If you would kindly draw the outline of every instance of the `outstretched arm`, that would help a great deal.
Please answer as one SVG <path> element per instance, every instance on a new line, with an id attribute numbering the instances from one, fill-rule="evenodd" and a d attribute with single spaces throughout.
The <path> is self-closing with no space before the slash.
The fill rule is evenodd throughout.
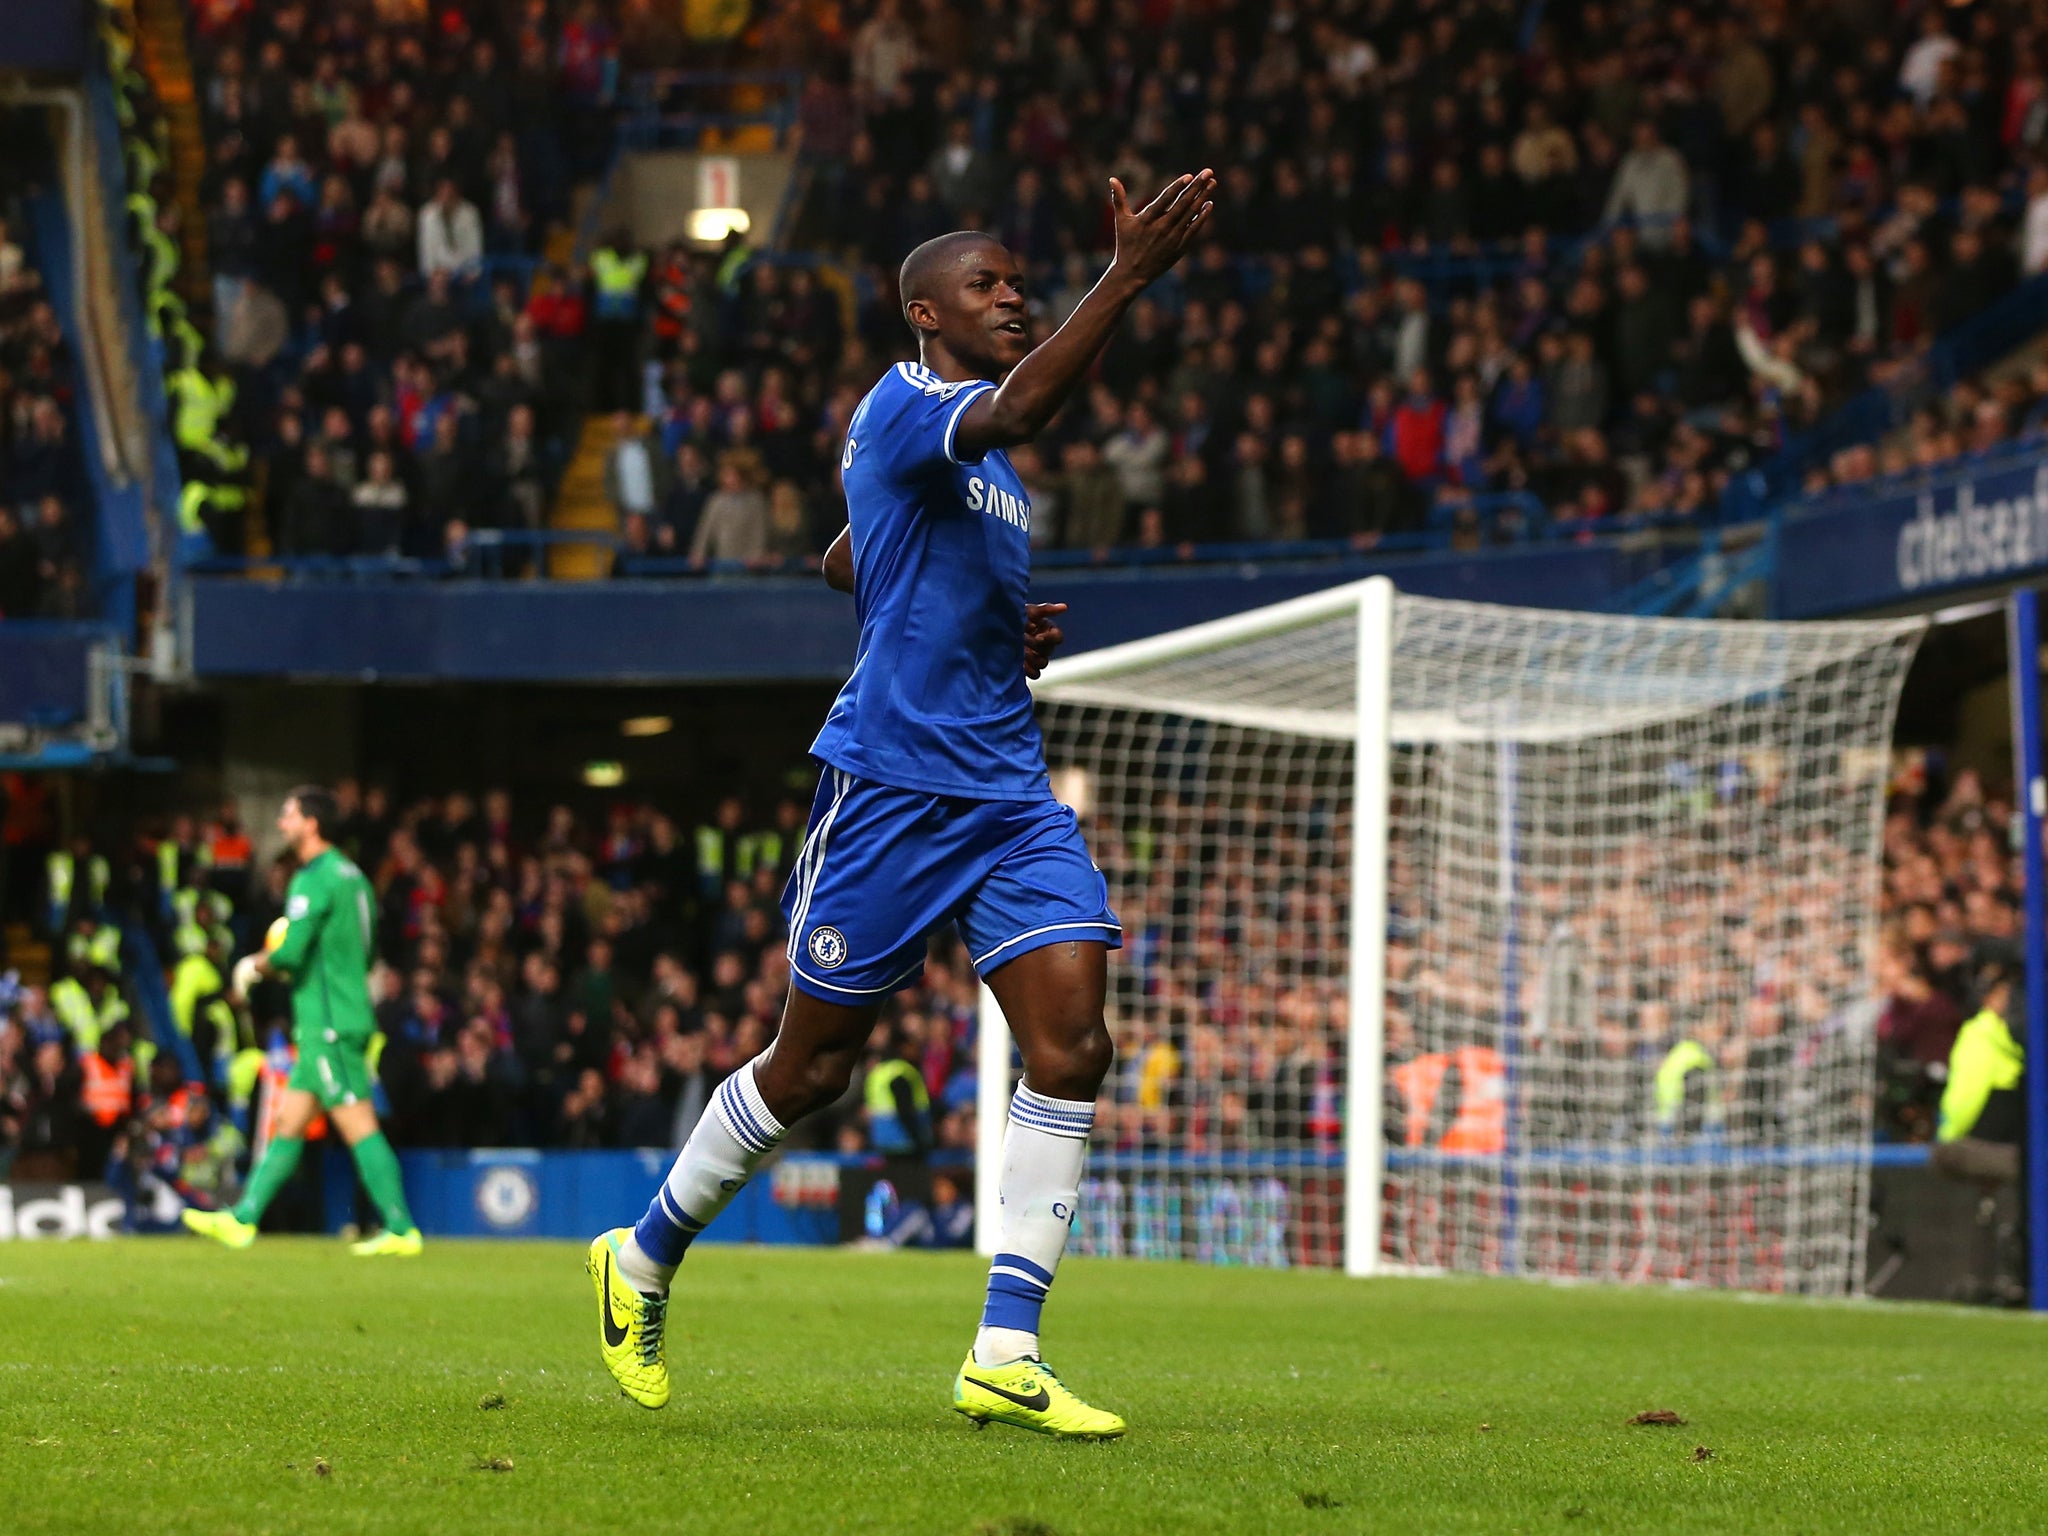
<path id="1" fill-rule="evenodd" d="M 1107 343 L 1124 313 L 1145 289 L 1179 260 L 1213 209 L 1209 197 L 1216 184 L 1212 170 L 1178 177 L 1141 210 L 1130 210 L 1122 183 L 1112 177 L 1109 189 L 1115 224 L 1115 255 L 1108 270 L 1059 329 L 1021 361 L 998 389 L 985 393 L 968 407 L 955 430 L 956 455 L 969 463 L 989 451 L 1034 439 L 1051 421 Z"/>

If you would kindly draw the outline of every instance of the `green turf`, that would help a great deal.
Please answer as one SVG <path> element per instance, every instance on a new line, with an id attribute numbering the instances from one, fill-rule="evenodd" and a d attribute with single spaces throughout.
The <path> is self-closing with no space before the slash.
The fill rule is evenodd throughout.
<path id="1" fill-rule="evenodd" d="M 979 1306 L 980 1267 L 972 1258 L 703 1247 L 688 1261 L 674 1316 L 675 1402 L 652 1414 L 617 1397 L 596 1359 L 594 1303 L 576 1247 L 439 1242 L 420 1261 L 356 1261 L 333 1243 L 267 1239 L 245 1254 L 170 1240 L 0 1246 L 0 1529 L 15 1532 L 758 1532 L 1025 1533 L 1923 1531 L 2038 1529 L 2048 1508 L 2048 1332 L 2023 1315 L 1464 1281 L 1381 1281 L 1099 1261 L 1066 1265 L 1049 1312 L 1049 1354 L 1074 1386 L 1131 1419 L 1125 1442 L 1081 1447 L 996 1428 L 978 1433 L 947 1409 L 950 1382 Z M 1629 1415 L 1676 1409 L 1685 1428 L 1628 1427 Z"/>

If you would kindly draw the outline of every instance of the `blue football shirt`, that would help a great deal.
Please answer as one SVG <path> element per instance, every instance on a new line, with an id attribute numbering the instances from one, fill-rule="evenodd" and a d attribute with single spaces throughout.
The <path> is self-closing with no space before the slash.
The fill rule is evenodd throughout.
<path id="1" fill-rule="evenodd" d="M 856 664 L 812 748 L 814 756 L 864 780 L 909 790 L 986 800 L 1050 799 L 1042 745 L 1022 667 L 1022 637 L 1030 574 L 1030 502 L 1008 456 L 999 450 L 969 463 L 954 452 L 959 419 L 974 399 L 996 386 L 984 380 L 947 383 L 920 365 L 902 363 L 887 372 L 853 413 L 841 463 L 856 574 L 855 603 L 861 630 Z"/>

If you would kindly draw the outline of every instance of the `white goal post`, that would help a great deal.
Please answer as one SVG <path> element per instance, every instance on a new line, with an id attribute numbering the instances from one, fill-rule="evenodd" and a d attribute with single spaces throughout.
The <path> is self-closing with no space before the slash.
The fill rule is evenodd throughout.
<path id="1" fill-rule="evenodd" d="M 1337 1264 L 1353 1273 L 1459 1271 L 1850 1294 L 1862 1288 L 1876 1009 L 1871 987 L 1888 748 L 1899 691 L 1925 622 L 1915 619 L 1802 625 L 1654 619 L 1522 609 L 1412 597 L 1375 578 L 1053 664 L 1036 689 L 1055 793 L 1077 810 L 1127 930 L 1108 1006 L 1119 1057 L 1100 1101 L 1073 1251 L 1267 1265 Z M 999 1011 L 983 992 L 976 1197 L 980 1247 L 994 1243 L 999 1150 L 1016 1060 Z"/>

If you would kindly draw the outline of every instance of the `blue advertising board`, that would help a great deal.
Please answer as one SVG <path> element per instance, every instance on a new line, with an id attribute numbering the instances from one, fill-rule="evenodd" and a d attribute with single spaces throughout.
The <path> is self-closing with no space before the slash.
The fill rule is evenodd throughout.
<path id="1" fill-rule="evenodd" d="M 12 620 L 0 626 L 0 723 L 51 727 L 70 724 L 84 718 L 89 708 L 90 656 L 95 646 L 111 643 L 110 631 L 98 625 L 66 621 Z"/>
<path id="2" fill-rule="evenodd" d="M 1921 481 L 1870 492 L 1852 488 L 1788 509 L 1779 526 L 1775 613 L 1782 618 L 1811 618 L 1869 610 L 1947 591 L 2014 580 L 2048 567 L 2048 460 L 2040 443 L 2022 452 L 2005 451 Z"/>
<path id="3" fill-rule="evenodd" d="M 485 1237 L 587 1240 L 599 1232 L 638 1220 L 674 1159 L 666 1150 L 542 1151 L 527 1149 L 479 1149 L 451 1151 L 412 1150 L 400 1153 L 408 1201 L 421 1230 L 430 1237 Z M 774 1244 L 831 1244 L 838 1241 L 839 1164 L 837 1158 L 790 1153 L 777 1160 L 766 1176 L 749 1183 L 705 1232 L 699 1241 Z M 352 1166 L 346 1158 L 326 1158 L 323 1167 L 330 1173 L 326 1202 L 330 1228 L 336 1228 L 354 1210 Z"/>
<path id="4" fill-rule="evenodd" d="M 853 603 L 814 576 L 594 582 L 279 581 L 203 575 L 191 580 L 193 665 L 201 677 L 322 677 L 356 681 L 840 681 L 852 666 L 857 632 Z M 1595 608 L 1657 564 L 1656 554 L 1607 541 L 1382 560 L 1275 561 L 1181 567 L 1054 569 L 1034 573 L 1034 594 L 1072 604 L 1065 621 L 1068 655 L 1198 623 L 1384 571 L 1406 592 L 1550 608 Z"/>
<path id="5" fill-rule="evenodd" d="M 76 73 L 83 70 L 87 62 L 88 33 L 86 0 L 0 0 L 0 69 Z"/>

